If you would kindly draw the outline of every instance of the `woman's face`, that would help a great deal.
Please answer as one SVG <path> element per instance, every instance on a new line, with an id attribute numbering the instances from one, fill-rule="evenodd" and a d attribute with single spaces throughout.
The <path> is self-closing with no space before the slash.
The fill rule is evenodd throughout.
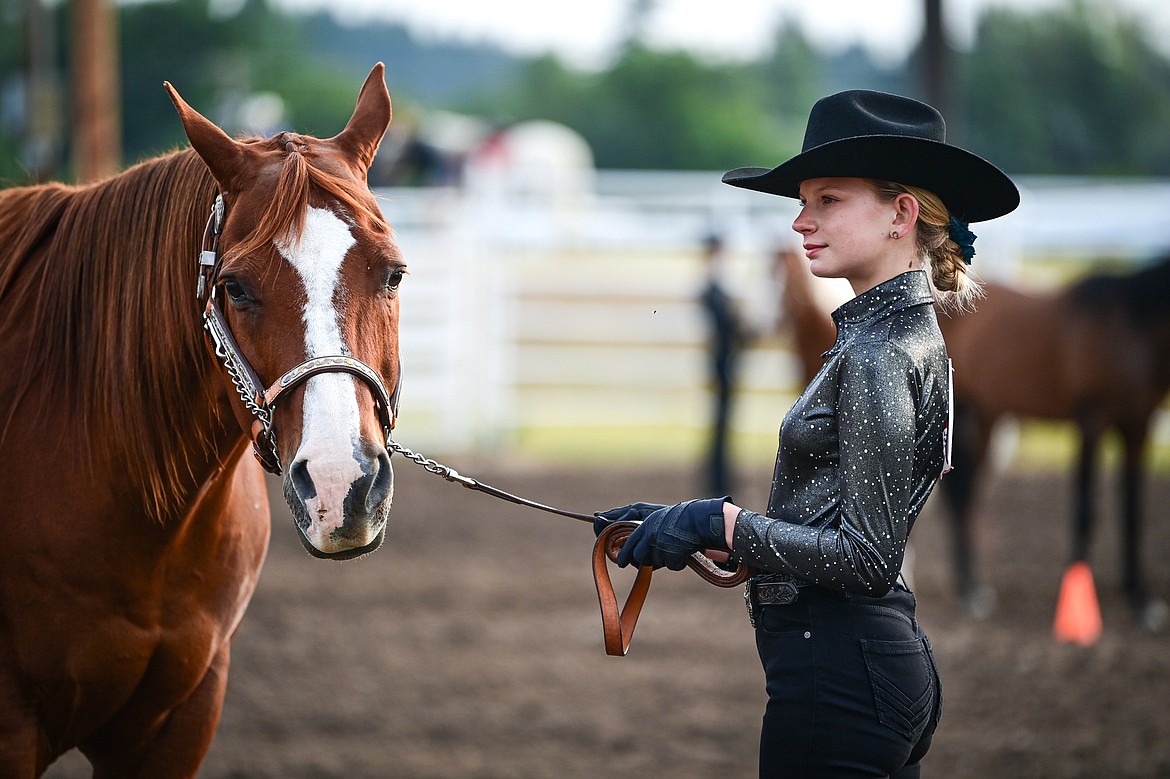
<path id="1" fill-rule="evenodd" d="M 906 251 L 913 242 L 913 236 L 900 236 L 900 240 L 891 239 L 893 230 L 906 230 L 900 224 L 897 201 L 883 201 L 867 181 L 860 178 L 819 178 L 803 181 L 800 187 L 801 212 L 791 227 L 803 236 L 803 247 L 812 273 L 819 277 L 848 279 L 857 295 L 906 269 Z"/>

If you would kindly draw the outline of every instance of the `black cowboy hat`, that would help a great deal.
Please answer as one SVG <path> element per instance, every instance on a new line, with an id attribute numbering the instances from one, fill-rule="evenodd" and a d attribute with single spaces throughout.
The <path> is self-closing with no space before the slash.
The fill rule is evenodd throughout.
<path id="1" fill-rule="evenodd" d="M 1000 169 L 975 154 L 945 143 L 945 125 L 942 115 L 932 107 L 917 100 L 876 91 L 852 90 L 822 98 L 811 109 L 801 153 L 772 169 L 753 167 L 738 168 L 723 175 L 722 182 L 742 188 L 796 198 L 801 181 L 825 177 L 855 177 L 882 180 L 920 187 L 938 195 L 952 215 L 966 222 L 984 221 L 1009 213 L 1019 205 L 1020 197 L 1016 186 Z"/>

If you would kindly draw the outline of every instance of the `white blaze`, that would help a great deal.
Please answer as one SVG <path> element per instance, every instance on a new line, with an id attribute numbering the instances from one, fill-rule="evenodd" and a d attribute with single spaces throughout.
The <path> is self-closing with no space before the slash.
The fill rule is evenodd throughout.
<path id="1" fill-rule="evenodd" d="M 353 377 L 343 373 L 326 373 L 307 379 L 303 404 L 302 441 L 295 459 L 307 461 L 309 474 L 316 488 L 316 497 L 305 502 L 311 522 L 306 534 L 310 542 L 323 552 L 335 551 L 336 544 L 328 536 L 343 524 L 343 503 L 354 481 L 363 475 L 353 453 L 360 435 L 360 420 Z M 277 249 L 299 274 L 306 292 L 304 313 L 306 354 L 308 358 L 346 353 L 334 301 L 339 283 L 342 262 L 355 240 L 345 222 L 331 211 L 310 207 L 299 243 L 294 243 L 292 238 L 277 243 Z"/>

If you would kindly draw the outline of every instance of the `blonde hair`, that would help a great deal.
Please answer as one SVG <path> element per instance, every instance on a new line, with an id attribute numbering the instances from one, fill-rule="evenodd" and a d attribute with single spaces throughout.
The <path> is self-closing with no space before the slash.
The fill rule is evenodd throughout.
<path id="1" fill-rule="evenodd" d="M 919 203 L 917 245 L 937 303 L 945 310 L 967 311 L 974 309 L 974 302 L 983 296 L 982 284 L 971 273 L 959 246 L 950 235 L 951 214 L 938 196 L 927 190 L 914 186 L 885 181 L 870 180 L 879 197 L 890 201 L 902 194 L 912 195 Z"/>

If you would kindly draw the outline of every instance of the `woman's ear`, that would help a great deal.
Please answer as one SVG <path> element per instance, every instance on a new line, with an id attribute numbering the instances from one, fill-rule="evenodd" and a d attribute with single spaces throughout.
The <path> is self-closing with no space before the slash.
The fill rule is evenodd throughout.
<path id="1" fill-rule="evenodd" d="M 892 229 L 904 235 L 917 224 L 920 206 L 917 198 L 908 193 L 901 193 L 894 200 L 895 214 Z"/>

